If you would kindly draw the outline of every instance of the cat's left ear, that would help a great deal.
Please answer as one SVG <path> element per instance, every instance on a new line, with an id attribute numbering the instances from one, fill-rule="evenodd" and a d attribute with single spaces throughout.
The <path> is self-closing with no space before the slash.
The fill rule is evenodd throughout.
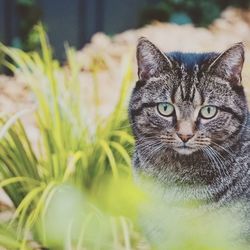
<path id="1" fill-rule="evenodd" d="M 210 65 L 208 69 L 210 71 L 221 76 L 227 80 L 233 85 L 240 86 L 241 84 L 241 74 L 243 66 L 244 60 L 244 47 L 243 43 L 239 42 L 241 43 L 237 43 L 225 51 L 215 58 L 215 59 Z"/>
<path id="2" fill-rule="evenodd" d="M 153 77 L 160 73 L 161 73 L 165 71 L 169 71 L 172 67 L 172 63 L 170 59 L 158 49 L 155 45 L 145 38 L 141 37 L 138 42 L 137 49 L 138 76 L 140 80 L 147 80 L 151 77 Z"/>

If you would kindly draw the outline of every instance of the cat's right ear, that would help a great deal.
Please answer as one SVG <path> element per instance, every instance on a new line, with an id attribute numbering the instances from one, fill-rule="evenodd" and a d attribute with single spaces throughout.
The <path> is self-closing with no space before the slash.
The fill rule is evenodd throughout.
<path id="1" fill-rule="evenodd" d="M 150 78 L 151 77 L 156 76 L 162 72 L 171 68 L 172 67 L 172 63 L 170 59 L 161 52 L 155 45 L 145 38 L 141 37 L 138 42 L 137 49 L 137 54 L 138 72 L 138 76 L 140 80 L 146 80 Z"/>
<path id="2" fill-rule="evenodd" d="M 243 43 L 236 43 L 228 49 L 222 53 L 218 55 L 215 59 L 210 65 L 208 69 L 210 71 L 221 76 L 225 79 L 229 81 L 232 85 L 236 86 L 240 86 L 241 84 L 241 74 L 244 61 L 244 47 Z"/>

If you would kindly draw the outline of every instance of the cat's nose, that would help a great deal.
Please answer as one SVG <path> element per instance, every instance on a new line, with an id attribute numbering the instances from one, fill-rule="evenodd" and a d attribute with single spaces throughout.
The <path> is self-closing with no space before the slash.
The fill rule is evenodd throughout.
<path id="1" fill-rule="evenodd" d="M 194 136 L 194 134 L 183 134 L 177 133 L 177 136 L 185 143 L 186 142 Z"/>

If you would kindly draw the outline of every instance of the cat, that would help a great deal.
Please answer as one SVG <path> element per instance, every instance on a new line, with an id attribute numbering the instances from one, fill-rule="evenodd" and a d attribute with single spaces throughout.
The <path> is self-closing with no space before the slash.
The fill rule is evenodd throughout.
<path id="1" fill-rule="evenodd" d="M 150 41 L 143 37 L 139 39 L 137 48 L 138 80 L 132 92 L 129 104 L 129 117 L 136 143 L 133 159 L 133 168 L 137 177 L 141 174 L 152 177 L 160 185 L 169 187 L 176 185 L 181 188 L 180 192 L 183 197 L 221 206 L 234 202 L 250 200 L 250 120 L 247 102 L 242 83 L 241 73 L 244 61 L 244 47 L 242 43 L 237 43 L 221 53 L 214 52 L 208 53 L 185 53 L 179 52 L 163 53 Z"/>

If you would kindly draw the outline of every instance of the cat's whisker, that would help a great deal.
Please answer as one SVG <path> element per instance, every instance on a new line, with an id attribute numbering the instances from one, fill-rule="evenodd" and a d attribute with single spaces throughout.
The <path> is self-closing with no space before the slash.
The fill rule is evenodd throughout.
<path id="1" fill-rule="evenodd" d="M 221 156 L 218 152 L 213 149 L 212 147 L 208 146 L 209 150 L 210 150 L 211 154 L 215 155 L 214 156 L 218 161 L 218 162 L 220 165 L 225 175 L 228 175 L 228 172 L 224 162 L 223 163 L 223 159 L 225 162 L 225 158 Z"/>
<path id="2" fill-rule="evenodd" d="M 211 165 L 214 169 L 214 166 L 216 171 L 217 169 L 217 164 L 214 164 L 214 159 L 211 155 L 207 148 L 201 148 L 205 155 L 207 156 L 211 163 Z"/>
<path id="3" fill-rule="evenodd" d="M 159 145 L 159 143 L 151 143 L 153 144 L 149 144 L 147 145 L 145 144 L 140 146 L 140 149 L 139 149 L 142 154 L 145 152 L 147 153 L 153 150 L 152 149 L 152 148 L 155 149 L 153 148 Z"/>
<path id="4" fill-rule="evenodd" d="M 117 127 L 117 130 L 123 130 L 121 129 L 131 128 L 133 124 L 134 125 L 136 123 L 132 123 L 130 124 L 125 126 Z"/>
<path id="5" fill-rule="evenodd" d="M 195 144 L 205 145 L 209 145 L 209 143 L 205 141 L 196 141 Z"/>
<path id="6" fill-rule="evenodd" d="M 145 165 L 146 167 L 149 163 L 150 166 L 150 162 L 155 156 L 158 152 L 159 151 L 163 148 L 163 145 L 158 143 L 158 145 L 156 144 L 152 145 L 154 146 L 152 151 L 152 147 L 148 148 L 151 149 L 146 151 L 141 152 L 141 153 L 144 157 L 143 164 L 147 164 Z"/>
<path id="7" fill-rule="evenodd" d="M 140 143 L 136 143 L 138 144 L 136 146 L 138 147 L 139 145 L 140 149 L 146 148 L 150 148 L 152 147 L 152 148 L 157 145 L 161 143 L 162 142 L 154 140 L 152 141 L 144 141 Z"/>
<path id="8" fill-rule="evenodd" d="M 225 170 L 225 165 L 218 155 L 216 153 L 211 147 L 208 147 L 207 149 L 210 153 L 210 154 L 213 158 L 217 168 L 220 172 L 221 175 L 221 169 L 223 172 L 225 176 L 227 173 L 226 168 Z"/>
<path id="9" fill-rule="evenodd" d="M 157 139 L 157 135 L 152 135 L 154 136 L 142 136 L 142 137 L 138 139 L 138 141 L 142 140 L 155 139 L 156 140 Z"/>
<path id="10" fill-rule="evenodd" d="M 209 148 L 204 148 L 204 150 L 206 153 L 211 162 L 211 166 L 215 169 L 215 171 L 217 170 L 218 171 L 220 176 L 223 176 L 221 170 L 222 170 L 215 157 L 212 153 L 210 149 L 209 151 Z"/>
<path id="11" fill-rule="evenodd" d="M 211 148 L 211 149 L 213 152 L 213 153 L 220 163 L 220 165 L 225 175 L 229 176 L 229 173 L 225 163 L 225 158 L 220 155 L 219 152 L 216 151 Z"/>
<path id="12" fill-rule="evenodd" d="M 234 155 L 232 151 L 228 151 L 232 149 L 229 148 L 229 150 L 222 146 L 218 144 L 213 141 L 211 141 L 212 144 L 217 147 L 221 149 L 225 152 L 228 153 L 229 156 L 232 157 L 233 160 L 235 156 Z"/>

